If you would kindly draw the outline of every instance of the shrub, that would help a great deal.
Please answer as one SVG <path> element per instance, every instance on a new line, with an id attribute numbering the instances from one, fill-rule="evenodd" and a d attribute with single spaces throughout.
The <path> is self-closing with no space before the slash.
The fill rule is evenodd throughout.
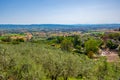
<path id="1" fill-rule="evenodd" d="M 1 41 L 6 42 L 11 42 L 11 38 L 8 36 L 9 37 L 5 37 L 1 39 Z"/>
<path id="2" fill-rule="evenodd" d="M 85 48 L 87 53 L 89 53 L 91 51 L 95 53 L 97 53 L 98 49 L 99 49 L 99 45 L 100 45 L 98 41 L 94 39 L 90 38 L 92 39 L 89 39 L 89 40 L 85 42 Z"/>
<path id="3" fill-rule="evenodd" d="M 24 39 L 22 38 L 18 38 L 14 41 L 20 42 L 24 42 Z"/>
<path id="4" fill-rule="evenodd" d="M 110 49 L 116 49 L 118 46 L 118 44 L 110 40 L 108 40 L 106 45 L 108 45 L 106 46 Z"/>
<path id="5" fill-rule="evenodd" d="M 94 55 L 93 51 L 89 51 L 91 52 L 87 52 L 89 53 L 87 54 L 89 58 L 93 58 L 94 56 Z"/>
<path id="6" fill-rule="evenodd" d="M 71 51 L 73 47 L 73 45 L 71 41 L 72 40 L 67 39 L 64 39 L 61 44 L 61 49 L 67 51 Z"/>

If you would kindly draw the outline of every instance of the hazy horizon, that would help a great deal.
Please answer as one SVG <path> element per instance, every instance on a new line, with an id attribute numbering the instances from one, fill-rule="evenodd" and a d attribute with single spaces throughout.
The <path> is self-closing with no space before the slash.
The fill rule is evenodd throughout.
<path id="1" fill-rule="evenodd" d="M 120 24 L 120 11 L 119 9 L 120 7 L 119 2 L 120 4 L 120 0 L 0 0 L 0 24 Z"/>

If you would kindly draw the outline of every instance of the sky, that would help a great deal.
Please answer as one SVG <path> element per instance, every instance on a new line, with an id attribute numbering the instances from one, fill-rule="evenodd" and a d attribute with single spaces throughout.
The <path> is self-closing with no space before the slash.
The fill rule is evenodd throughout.
<path id="1" fill-rule="evenodd" d="M 120 0 L 0 0 L 0 24 L 107 24 L 120 23 Z"/>

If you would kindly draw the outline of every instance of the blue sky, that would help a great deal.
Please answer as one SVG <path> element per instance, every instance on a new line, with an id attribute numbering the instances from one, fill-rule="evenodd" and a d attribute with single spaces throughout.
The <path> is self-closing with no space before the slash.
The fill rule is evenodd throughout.
<path id="1" fill-rule="evenodd" d="M 116 23 L 120 23 L 120 0 L 0 0 L 0 24 L 95 24 Z"/>

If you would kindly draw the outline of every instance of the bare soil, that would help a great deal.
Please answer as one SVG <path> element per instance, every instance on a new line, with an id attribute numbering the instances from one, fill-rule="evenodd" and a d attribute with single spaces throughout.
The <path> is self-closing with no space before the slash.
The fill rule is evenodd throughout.
<path id="1" fill-rule="evenodd" d="M 116 51 L 101 51 L 105 54 L 103 55 L 106 56 L 108 62 L 116 62 L 120 60 L 119 55 L 118 57 L 118 52 Z"/>

